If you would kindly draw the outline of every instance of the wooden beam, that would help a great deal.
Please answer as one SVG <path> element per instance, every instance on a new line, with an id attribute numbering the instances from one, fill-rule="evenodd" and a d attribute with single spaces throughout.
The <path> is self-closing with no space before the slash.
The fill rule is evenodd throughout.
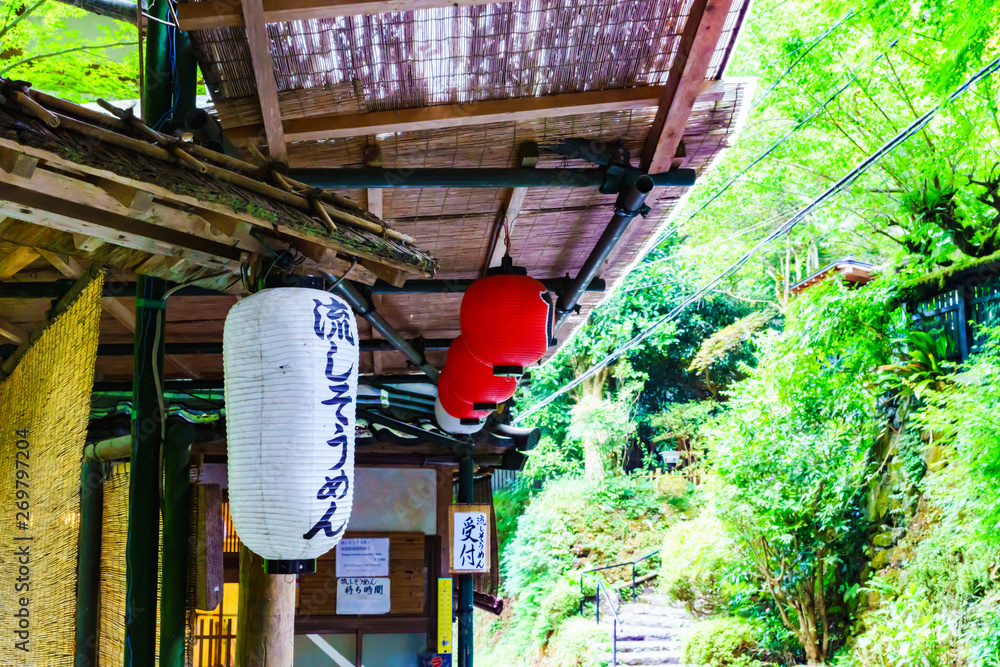
<path id="1" fill-rule="evenodd" d="M 266 138 L 271 159 L 287 163 L 288 159 L 284 133 L 280 113 L 277 87 L 274 72 L 274 65 L 270 50 L 270 39 L 267 32 L 262 0 L 242 0 L 242 13 L 245 23 L 249 49 L 258 91 Z"/>
<path id="2" fill-rule="evenodd" d="M 0 151 L 0 169 L 12 175 L 30 179 L 38 163 L 38 158 L 9 148 L 2 148 Z"/>
<path id="3" fill-rule="evenodd" d="M 560 94 L 547 96 L 485 101 L 469 104 L 448 104 L 420 108 L 344 114 L 333 114 L 286 120 L 284 128 L 286 141 L 303 141 L 485 124 L 617 111 L 656 106 L 661 98 L 664 87 L 648 86 L 635 88 Z M 234 143 L 244 144 L 257 138 L 261 129 L 258 124 L 227 128 L 226 133 Z"/>
<path id="4" fill-rule="evenodd" d="M 14 275 L 37 259 L 39 254 L 34 248 L 19 246 L 0 259 L 0 279 L 7 279 Z"/>
<path id="5" fill-rule="evenodd" d="M 79 250 L 86 252 L 92 252 L 104 244 L 103 239 L 86 235 L 87 234 L 73 233 L 74 246 Z"/>
<path id="6" fill-rule="evenodd" d="M 249 551 L 245 545 L 241 545 L 239 572 L 239 598 L 237 624 L 236 663 L 244 667 L 292 667 L 295 624 L 295 609 L 296 587 L 294 577 L 268 575 L 265 570 L 265 560 Z"/>
<path id="7" fill-rule="evenodd" d="M 498 215 L 495 226 L 492 252 L 487 263 L 487 269 L 499 266 L 506 251 L 504 235 L 504 222 L 506 218 L 508 231 L 512 233 L 528 190 L 527 188 L 510 188 L 506 196 L 504 204 Z M 536 143 L 531 142 L 521 147 L 520 164 L 521 168 L 535 168 L 539 157 L 539 151 Z"/>
<path id="8" fill-rule="evenodd" d="M 653 124 L 646 139 L 642 157 L 641 166 L 650 173 L 659 173 L 670 169 L 692 109 L 705 84 L 705 77 L 721 36 L 725 22 L 734 0 L 694 0 L 686 21 L 678 50 L 673 60 Z"/>
<path id="9" fill-rule="evenodd" d="M 267 23 L 274 23 L 314 19 L 326 19 L 351 16 L 458 6 L 470 6 L 508 2 L 512 0 L 266 0 L 263 4 L 263 20 Z M 212 0 L 207 2 L 191 3 L 180 3 L 177 7 L 177 18 L 180 29 L 188 31 L 242 26 L 245 19 L 235 4 L 229 0 Z"/>
<path id="10" fill-rule="evenodd" d="M 23 329 L 5 320 L 0 319 L 0 337 L 8 339 L 14 343 L 19 345 L 28 339 L 29 333 Z"/>
<path id="11" fill-rule="evenodd" d="M 366 194 L 366 201 L 369 212 L 381 219 L 383 218 L 383 190 L 380 188 L 368 188 Z M 382 167 L 382 157 L 381 148 L 376 144 L 366 150 L 365 161 L 366 167 Z"/>

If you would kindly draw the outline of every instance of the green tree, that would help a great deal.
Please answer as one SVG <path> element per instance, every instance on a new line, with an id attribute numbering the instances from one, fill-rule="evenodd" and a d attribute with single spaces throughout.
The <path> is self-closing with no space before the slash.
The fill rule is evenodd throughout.
<path id="1" fill-rule="evenodd" d="M 863 510 L 867 484 L 883 463 L 873 452 L 888 417 L 879 404 L 880 393 L 873 381 L 879 369 L 893 358 L 893 333 L 900 321 L 895 287 L 880 281 L 861 290 L 851 290 L 835 280 L 809 291 L 790 305 L 783 332 L 763 336 L 758 366 L 732 388 L 711 437 L 712 460 L 724 487 L 719 496 L 719 513 L 745 557 L 754 567 L 782 619 L 799 640 L 811 665 L 820 663 L 832 654 L 842 637 L 845 624 L 845 594 L 859 579 L 853 560 L 865 542 L 867 523 Z"/>
<path id="2" fill-rule="evenodd" d="M 99 97 L 116 100 L 139 98 L 139 56 L 137 27 L 90 13 L 54 0 L 5 0 L 0 7 L 0 76 L 30 82 L 34 88 L 78 102 L 93 101 Z"/>

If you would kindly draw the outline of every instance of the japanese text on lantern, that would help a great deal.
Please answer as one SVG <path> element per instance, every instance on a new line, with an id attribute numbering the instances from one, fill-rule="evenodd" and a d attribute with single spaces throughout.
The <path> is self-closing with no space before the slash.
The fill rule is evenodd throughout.
<path id="1" fill-rule="evenodd" d="M 481 510 L 474 506 L 456 506 L 452 514 L 452 572 L 488 572 L 490 568 L 490 526 L 488 506 Z"/>

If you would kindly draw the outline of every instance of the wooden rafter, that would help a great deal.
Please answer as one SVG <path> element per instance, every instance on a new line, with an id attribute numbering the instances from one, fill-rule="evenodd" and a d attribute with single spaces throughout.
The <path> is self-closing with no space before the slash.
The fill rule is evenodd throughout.
<path id="1" fill-rule="evenodd" d="M 39 254 L 34 248 L 20 246 L 14 249 L 8 254 L 0 258 L 0 279 L 10 278 L 38 258 Z"/>
<path id="2" fill-rule="evenodd" d="M 693 107 L 706 84 L 705 77 L 721 36 L 724 25 L 734 0 L 695 0 L 689 12 L 678 50 L 670 69 L 667 81 L 658 105 L 657 115 L 646 139 L 641 164 L 650 174 L 670 170 Z"/>
<path id="3" fill-rule="evenodd" d="M 511 0 L 266 0 L 263 4 L 263 15 L 265 23 L 273 23 L 314 19 L 324 19 L 359 15 L 438 8 L 443 7 L 494 4 Z M 177 5 L 177 16 L 180 29 L 188 31 L 243 26 L 245 18 L 235 3 L 228 0 L 211 0 L 206 2 L 185 2 Z"/>
<path id="4" fill-rule="evenodd" d="M 119 299 L 115 297 L 102 297 L 102 306 L 105 311 L 125 327 L 130 333 L 135 333 L 135 312 Z M 68 278 L 79 279 L 84 275 L 85 269 L 72 257 L 64 256 L 41 249 L 37 249 L 39 254 L 62 274 Z M 167 357 L 167 362 L 172 364 L 186 377 L 192 379 L 201 379 L 200 373 L 176 357 Z"/>
<path id="5" fill-rule="evenodd" d="M 285 134 L 282 126 L 273 61 L 270 50 L 270 41 L 267 31 L 262 0 L 242 0 L 242 13 L 245 23 L 249 49 L 253 66 L 269 153 L 272 159 L 287 163 L 288 159 Z"/>
<path id="6" fill-rule="evenodd" d="M 303 141 L 485 124 L 617 111 L 656 106 L 662 96 L 664 88 L 659 85 L 633 88 L 487 101 L 470 104 L 449 104 L 418 108 L 345 114 L 333 114 L 286 120 L 284 124 L 286 141 Z M 244 144 L 258 138 L 261 128 L 260 124 L 226 128 L 226 135 L 235 143 Z"/>
<path id="7" fill-rule="evenodd" d="M 499 266 L 506 251 L 504 240 L 504 221 L 506 220 L 508 233 L 512 233 L 527 193 L 527 188 L 510 188 L 505 194 L 504 201 L 494 226 L 491 251 L 484 269 L 483 276 L 489 268 Z M 533 142 L 529 145 L 522 145 L 520 152 L 520 167 L 525 168 L 535 168 L 539 155 L 537 144 Z"/>
<path id="8" fill-rule="evenodd" d="M 0 338 L 5 338 L 18 345 L 26 341 L 30 333 L 6 320 L 0 319 Z"/>

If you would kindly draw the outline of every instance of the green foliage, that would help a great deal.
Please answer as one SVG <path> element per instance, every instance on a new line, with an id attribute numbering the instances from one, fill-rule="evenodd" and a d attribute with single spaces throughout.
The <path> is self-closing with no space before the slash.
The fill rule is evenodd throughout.
<path id="1" fill-rule="evenodd" d="M 674 600 L 684 604 L 689 613 L 696 616 L 708 616 L 725 611 L 730 603 L 726 575 L 731 563 L 737 559 L 738 555 L 721 522 L 707 510 L 693 520 L 679 522 L 668 530 L 661 549 L 660 589 Z"/>
<path id="2" fill-rule="evenodd" d="M 610 640 L 606 627 L 597 625 L 590 619 L 577 617 L 569 619 L 560 625 L 548 644 L 546 666 L 551 667 L 597 667 L 600 663 L 595 660 L 594 655 L 605 650 Z"/>
<path id="3" fill-rule="evenodd" d="M 970 359 L 953 383 L 937 387 L 928 396 L 926 406 L 914 418 L 917 423 L 935 434 L 938 443 L 953 446 L 969 470 L 975 491 L 976 507 L 982 518 L 981 535 L 984 540 L 1000 543 L 1000 331 L 991 331 L 983 352 Z"/>
<path id="4" fill-rule="evenodd" d="M 580 601 L 580 573 L 590 567 L 635 559 L 656 549 L 665 529 L 678 516 L 670 501 L 681 504 L 684 500 L 664 493 L 644 481 L 625 477 L 615 477 L 596 485 L 574 477 L 550 481 L 543 491 L 534 496 L 518 520 L 516 531 L 501 553 L 504 590 L 512 609 L 496 655 L 508 650 L 511 655 L 544 648 L 553 632 L 568 618 L 578 613 Z M 606 579 L 610 583 L 631 572 L 610 571 Z M 593 581 L 585 582 L 585 594 L 593 596 Z M 652 568 L 656 564 L 647 562 L 643 567 Z"/>
<path id="5" fill-rule="evenodd" d="M 684 651 L 685 662 L 710 667 L 758 667 L 765 664 L 756 658 L 757 650 L 754 627 L 745 621 L 732 618 L 720 618 L 696 624 L 686 639 Z"/>
<path id="6" fill-rule="evenodd" d="M 883 385 L 891 391 L 901 401 L 907 401 L 912 397 L 922 399 L 931 391 L 943 389 L 946 384 L 946 375 L 954 369 L 954 365 L 946 360 L 948 350 L 949 338 L 936 331 L 934 335 L 919 331 L 911 331 L 902 342 L 907 346 L 905 363 L 898 363 L 882 367 L 883 374 L 880 379 Z"/>
<path id="7" fill-rule="evenodd" d="M 0 76 L 29 81 L 36 88 L 74 101 L 85 102 L 101 97 L 114 100 L 139 98 L 139 64 L 136 28 L 53 0 L 46 0 L 36 5 L 36 0 L 7 0 L 0 5 Z M 23 19 L 13 24 L 23 14 Z"/>
<path id="8" fill-rule="evenodd" d="M 859 509 L 867 482 L 878 466 L 872 451 L 887 419 L 879 408 L 879 392 L 871 386 L 876 369 L 892 359 L 891 333 L 899 321 L 894 286 L 878 281 L 861 290 L 850 290 L 835 281 L 811 290 L 791 304 L 782 334 L 766 336 L 759 343 L 762 352 L 756 368 L 729 392 L 730 398 L 716 423 L 711 446 L 713 463 L 723 486 L 717 497 L 720 516 L 776 606 L 786 625 L 796 633 L 811 660 L 823 659 L 832 644 L 836 644 L 845 620 L 845 595 L 859 576 L 853 563 L 865 541 L 867 523 Z"/>

